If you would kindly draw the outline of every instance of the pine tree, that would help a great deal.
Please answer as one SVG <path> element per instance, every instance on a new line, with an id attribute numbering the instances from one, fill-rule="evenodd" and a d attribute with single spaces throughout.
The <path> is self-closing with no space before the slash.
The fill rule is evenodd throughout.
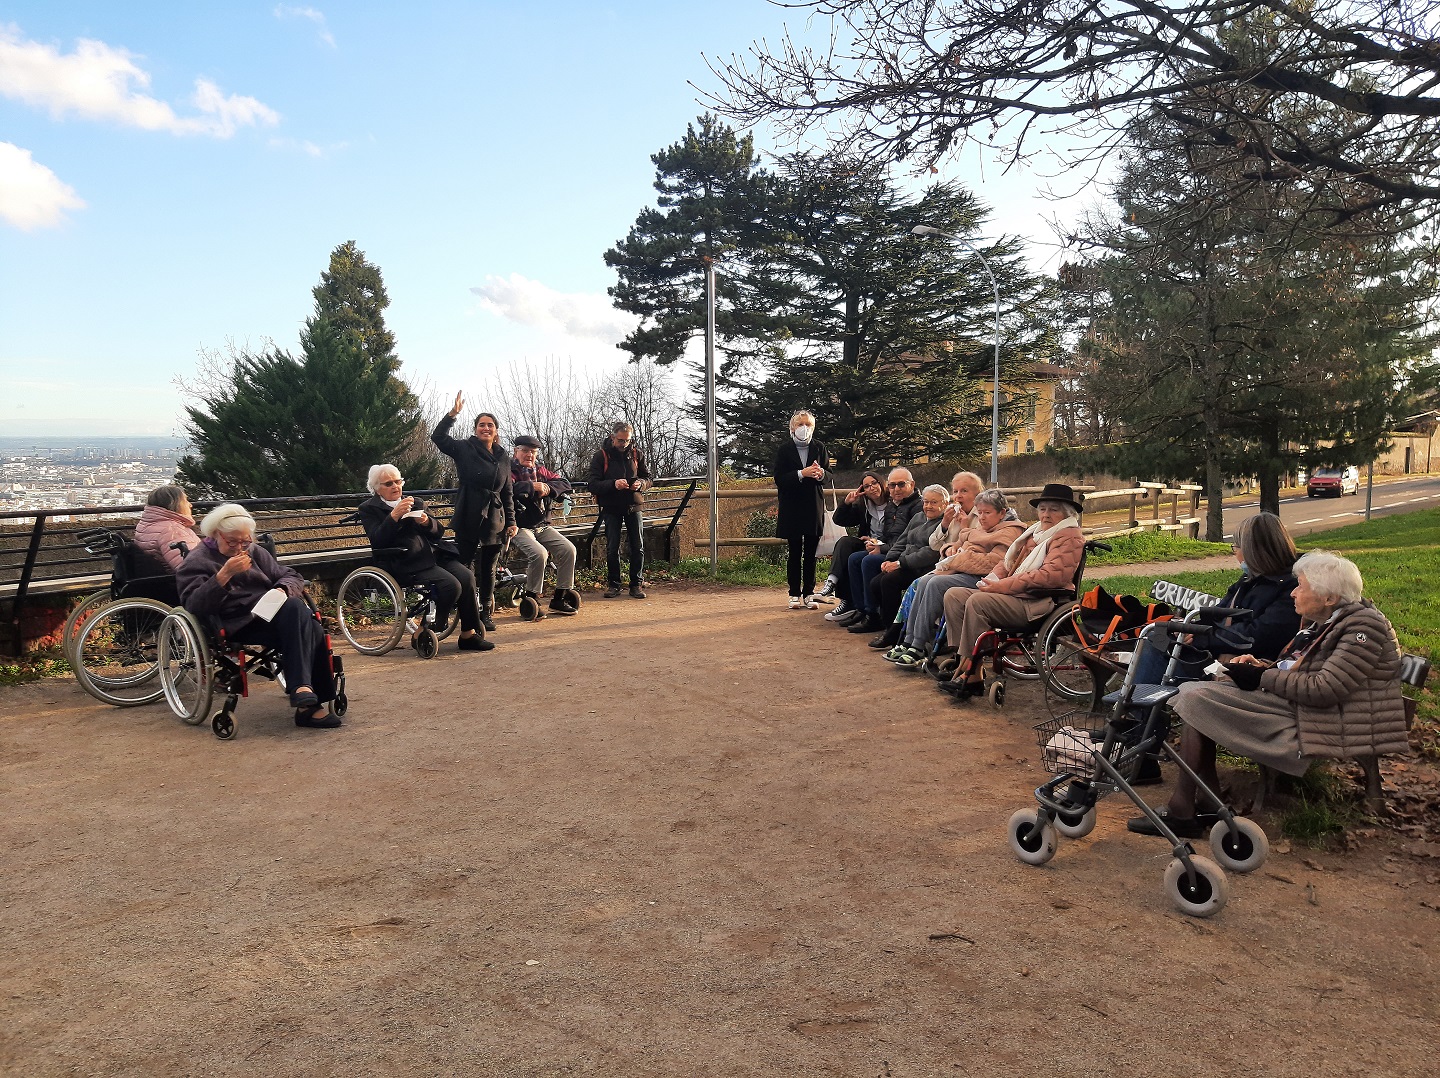
<path id="1" fill-rule="evenodd" d="M 317 317 L 324 318 L 340 331 L 351 333 L 358 339 L 362 353 L 369 364 L 382 367 L 391 375 L 398 371 L 400 362 L 396 355 L 396 340 L 384 323 L 384 311 L 390 304 L 380 269 L 368 261 L 352 239 L 337 246 L 331 254 L 329 264 L 312 292 Z"/>

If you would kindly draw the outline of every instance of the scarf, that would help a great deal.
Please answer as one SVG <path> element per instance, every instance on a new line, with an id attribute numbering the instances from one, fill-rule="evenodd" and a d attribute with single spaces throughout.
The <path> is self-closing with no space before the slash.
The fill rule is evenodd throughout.
<path id="1" fill-rule="evenodd" d="M 1079 518 L 1068 516 L 1049 529 L 1042 530 L 1038 521 L 1030 526 L 1010 547 L 1005 556 L 1005 563 L 1009 576 L 1017 576 L 1037 569 L 1043 564 L 1049 540 L 1057 533 L 1068 528 L 1080 528 Z M 1013 563 L 1027 538 L 1034 538 L 1035 546 L 1018 566 Z"/>

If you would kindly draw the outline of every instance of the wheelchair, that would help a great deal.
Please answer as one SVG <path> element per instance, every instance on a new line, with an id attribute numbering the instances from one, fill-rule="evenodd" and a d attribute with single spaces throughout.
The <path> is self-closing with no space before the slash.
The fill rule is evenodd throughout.
<path id="1" fill-rule="evenodd" d="M 172 711 L 188 725 L 200 725 L 209 715 L 212 732 L 223 741 L 234 738 L 237 731 L 234 714 L 240 699 L 249 695 L 249 679 L 253 673 L 276 683 L 284 691 L 288 691 L 283 674 L 280 649 L 262 644 L 239 644 L 229 641 L 223 631 L 178 606 L 166 614 L 159 628 L 158 655 L 160 680 L 165 698 Z M 342 717 L 348 709 L 343 662 L 333 651 L 328 632 L 323 636 L 324 662 L 316 661 L 313 671 L 313 687 L 321 703 L 329 703 L 334 714 Z M 209 710 L 216 691 L 226 696 L 223 706 L 211 716 Z"/>
<path id="2" fill-rule="evenodd" d="M 517 609 L 523 621 L 533 621 L 543 616 L 540 597 L 525 590 L 526 578 L 524 559 L 515 558 L 517 564 L 511 565 L 511 545 L 508 539 L 496 561 L 494 591 L 494 604 L 496 609 Z M 572 612 L 578 612 L 582 604 L 582 599 L 577 589 L 567 589 Z M 547 561 L 546 570 L 547 577 L 553 577 L 555 572 L 553 561 Z"/>
<path id="3" fill-rule="evenodd" d="M 88 553 L 112 555 L 111 585 L 89 595 L 70 613 L 62 632 L 62 650 L 81 687 L 97 700 L 118 707 L 145 705 L 161 697 L 163 690 L 158 679 L 158 629 L 166 614 L 179 602 L 174 574 L 164 564 L 138 549 L 123 532 L 97 527 L 80 532 L 76 536 Z"/>
<path id="4" fill-rule="evenodd" d="M 376 562 L 358 567 L 344 578 L 337 593 L 336 616 L 342 635 L 355 650 L 368 655 L 384 655 L 394 649 L 408 630 L 412 637 L 412 646 L 421 659 L 431 659 L 438 653 L 440 642 L 455 632 L 459 619 L 459 603 L 452 608 L 444 626 L 435 623 L 436 610 L 430 586 L 423 584 L 404 584 L 382 566 L 387 555 L 404 554 L 403 548 L 385 548 L 374 551 Z M 359 513 L 341 518 L 339 524 L 360 524 Z"/>
<path id="5" fill-rule="evenodd" d="M 1068 653 L 1066 631 L 1069 626 L 1089 554 L 1095 551 L 1108 551 L 1113 548 L 1098 540 L 1087 540 L 1070 587 L 1037 592 L 1036 597 L 1055 599 L 1056 608 L 1018 629 L 993 628 L 983 633 L 976 641 L 970 656 L 971 668 L 982 673 L 981 693 L 994 708 L 1003 708 L 1007 692 L 1007 678 L 1029 681 L 1044 680 L 1048 691 L 1054 683 L 1066 685 L 1066 699 L 1091 699 L 1094 670 Z M 945 638 L 945 620 L 942 616 L 936 634 L 922 667 L 942 681 L 958 667 L 959 657 L 950 662 L 941 661 L 940 654 Z M 1083 695 L 1069 696 L 1071 692 L 1080 693 L 1078 670 L 1083 674 Z"/>

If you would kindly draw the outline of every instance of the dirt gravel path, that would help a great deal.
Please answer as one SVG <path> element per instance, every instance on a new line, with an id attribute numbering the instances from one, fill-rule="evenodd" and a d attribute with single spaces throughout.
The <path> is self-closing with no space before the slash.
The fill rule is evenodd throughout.
<path id="1" fill-rule="evenodd" d="M 1168 850 L 1124 832 L 1124 805 L 1107 800 L 1098 829 L 1039 870 L 1017 863 L 1005 844 L 1004 822 L 1041 778 L 1029 727 L 1039 703 L 1031 691 L 1013 693 L 1007 713 L 951 706 L 920 676 L 894 672 L 855 638 L 763 591 L 655 589 L 649 602 L 591 600 L 579 618 L 525 625 L 507 615 L 491 655 L 351 659 L 351 713 L 342 731 L 297 731 L 273 687 L 241 703 L 239 738 L 225 744 L 154 706 L 124 711 L 97 706 L 66 680 L 0 690 L 0 781 L 5 795 L 0 1069 L 9 1074 L 893 1075 L 1435 1075 L 1440 992 L 1440 861 L 1412 858 L 1383 838 L 1356 854 L 1277 853 L 1259 874 L 1233 878 L 1230 906 L 1208 923 L 1179 917 L 1160 892 Z"/>

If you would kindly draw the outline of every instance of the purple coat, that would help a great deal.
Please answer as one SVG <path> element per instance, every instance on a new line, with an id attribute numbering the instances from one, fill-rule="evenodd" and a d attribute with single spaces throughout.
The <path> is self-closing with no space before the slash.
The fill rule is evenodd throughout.
<path id="1" fill-rule="evenodd" d="M 214 545 L 212 540 L 207 539 L 186 555 L 177 573 L 177 582 L 182 606 L 199 617 L 214 616 L 225 631 L 232 632 L 253 620 L 251 610 L 262 595 L 278 586 L 294 597 L 302 597 L 305 580 L 293 569 L 280 565 L 266 549 L 257 543 L 250 547 L 251 569 L 234 577 L 224 586 L 217 580 L 217 573 L 227 560 Z"/>

